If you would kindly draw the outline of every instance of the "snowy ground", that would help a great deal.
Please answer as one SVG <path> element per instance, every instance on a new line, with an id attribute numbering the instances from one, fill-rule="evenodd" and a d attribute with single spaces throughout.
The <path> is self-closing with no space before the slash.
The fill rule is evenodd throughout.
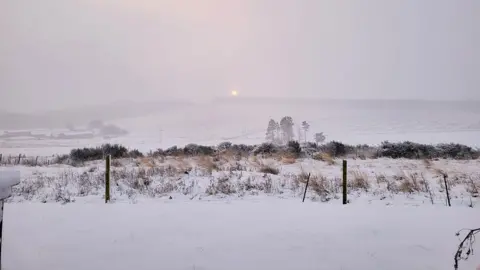
<path id="1" fill-rule="evenodd" d="M 138 269 L 201 270 L 272 269 L 279 270 L 336 269 L 423 270 L 427 269 L 444 270 L 453 269 L 453 255 L 459 242 L 455 234 L 461 228 L 478 227 L 480 216 L 478 208 L 456 207 L 450 209 L 440 205 L 410 206 L 384 206 L 359 203 L 347 205 L 307 202 L 303 204 L 297 200 L 283 200 L 261 197 L 256 199 L 215 202 L 174 201 L 162 202 L 147 201 L 137 204 L 106 204 L 89 203 L 60 205 L 35 203 L 7 204 L 5 211 L 3 265 L 4 270 L 61 270 L 106 269 L 125 270 Z M 474 255 L 470 260 L 461 263 L 461 269 L 474 269 L 480 262 L 480 257 Z"/>
<path id="2" fill-rule="evenodd" d="M 262 195 L 283 199 L 294 198 L 300 200 L 303 194 L 308 174 L 312 174 L 306 200 L 337 204 L 341 197 L 342 161 L 338 160 L 319 161 L 310 159 L 263 158 L 253 157 L 238 159 L 227 155 L 214 158 L 205 156 L 188 158 L 181 157 L 125 159 L 112 161 L 111 178 L 112 201 L 136 203 L 145 199 L 198 201 L 232 199 L 240 199 Z M 480 189 L 480 160 L 459 161 L 455 160 L 431 160 L 431 161 L 383 158 L 362 160 L 356 159 L 348 159 L 348 183 L 349 199 L 351 203 L 366 201 L 387 205 L 394 204 L 411 205 L 434 204 L 445 205 L 447 200 L 443 174 L 447 175 L 447 183 L 452 205 L 467 207 L 480 207 L 479 193 Z M 13 197 L 8 201 L 19 202 L 51 202 L 64 203 L 102 201 L 105 190 L 105 166 L 103 161 L 95 161 L 76 167 L 64 165 L 56 165 L 32 167 L 20 166 L 4 167 L 0 170 L 17 170 L 21 172 L 22 182 L 13 189 Z"/>
<path id="3" fill-rule="evenodd" d="M 4 212 L 3 269 L 8 270 L 144 269 L 195 270 L 238 269 L 300 269 L 377 269 L 382 270 L 427 269 L 444 270 L 453 269 L 453 256 L 459 243 L 455 233 L 462 228 L 477 228 L 480 223 L 480 203 L 477 192 L 480 187 L 479 161 L 382 159 L 364 160 L 348 159 L 349 205 L 341 205 L 341 160 L 314 161 L 309 159 L 303 160 L 249 158 L 237 159 L 227 156 L 215 160 L 210 157 L 182 158 L 178 157 L 113 160 L 112 165 L 112 203 L 104 205 L 104 161 L 89 162 L 79 167 L 57 165 L 30 167 L 20 166 L 2 167 L 1 170 L 19 170 L 22 176 L 21 183 L 15 187 Z M 480 257 L 475 255 L 460 264 L 460 269 L 473 269 L 480 264 Z M 442 173 L 446 173 L 453 207 L 447 207 Z M 305 204 L 301 202 L 307 173 L 312 174 Z M 265 173 L 266 168 L 277 174 Z"/>

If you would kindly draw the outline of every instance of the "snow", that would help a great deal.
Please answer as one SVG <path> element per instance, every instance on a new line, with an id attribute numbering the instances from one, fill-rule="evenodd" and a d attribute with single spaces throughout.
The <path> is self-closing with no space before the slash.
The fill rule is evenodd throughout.
<path id="1" fill-rule="evenodd" d="M 298 270 L 316 269 L 387 269 L 391 270 L 418 269 L 453 270 L 453 255 L 458 244 L 458 239 L 455 234 L 459 229 L 478 226 L 480 219 L 478 208 L 448 208 L 441 206 L 378 206 L 366 204 L 327 204 L 262 198 L 258 200 L 203 202 L 169 201 L 163 203 L 151 200 L 136 204 L 117 203 L 113 204 L 81 203 L 64 205 L 31 203 L 7 204 L 5 210 L 3 270 L 109 269 L 122 270 L 192 269 L 219 270 L 253 269 Z M 461 269 L 474 269 L 480 262 L 480 257 L 475 256 L 460 264 Z"/>
<path id="2" fill-rule="evenodd" d="M 9 166 L 0 168 L 0 172 L 19 171 L 22 178 L 5 205 L 2 270 L 109 269 L 173 269 L 203 270 L 230 269 L 300 269 L 389 269 L 453 269 L 453 255 L 460 240 L 454 234 L 462 228 L 478 228 L 480 221 L 478 190 L 480 186 L 479 160 L 459 161 L 442 159 L 433 161 L 380 159 L 368 160 L 348 159 L 349 205 L 342 206 L 338 180 L 341 176 L 341 161 L 330 164 L 324 162 L 298 159 L 292 164 L 276 159 L 221 160 L 212 171 L 210 161 L 194 158 L 167 158 L 163 159 L 115 160 L 121 164 L 112 164 L 112 203 L 104 204 L 104 164 L 100 160 L 77 167 L 55 164 L 39 167 Z M 120 119 L 112 123 L 130 131 L 130 135 L 107 140 L 103 138 L 62 140 L 14 140 L 0 139 L 0 151 L 4 159 L 24 154 L 36 158 L 68 153 L 72 148 L 96 146 L 105 143 L 118 143 L 145 152 L 174 145 L 182 146 L 191 143 L 215 145 L 223 141 L 251 144 L 263 143 L 268 120 L 290 115 L 298 124 L 305 120 L 310 124 L 309 139 L 317 132 L 325 132 L 327 139 L 353 144 L 377 144 L 383 141 L 413 141 L 421 143 L 454 142 L 477 146 L 480 133 L 479 111 L 446 106 L 418 108 L 371 104 L 359 109 L 354 103 L 270 104 L 240 104 L 220 102 L 130 119 Z M 317 181 L 325 179 L 324 191 L 310 186 L 305 203 L 300 203 L 305 186 L 300 176 L 309 172 Z M 412 191 L 401 190 L 406 178 L 411 183 L 414 177 L 419 184 L 424 178 L 431 190 L 427 191 L 421 186 Z M 441 176 L 444 171 L 448 176 L 453 207 L 446 207 L 446 192 Z M 476 255 L 460 265 L 460 269 L 473 269 L 480 264 L 480 257 Z M 279 175 L 264 174 L 259 170 L 265 165 L 278 169 Z M 359 177 L 369 183 L 367 188 L 355 187 L 352 181 Z M 227 187 L 220 185 L 227 178 Z"/>
<path id="3" fill-rule="evenodd" d="M 112 169 L 111 197 L 116 202 L 136 202 L 146 199 L 166 200 L 171 196 L 176 200 L 223 200 L 227 197 L 233 199 L 240 199 L 262 195 L 278 198 L 301 198 L 305 187 L 305 174 L 311 173 L 312 181 L 307 193 L 307 200 L 335 203 L 341 200 L 341 188 L 342 164 L 341 160 L 334 160 L 334 164 L 308 159 L 299 159 L 291 164 L 275 159 L 247 158 L 236 160 L 230 157 L 222 157 L 215 163 L 212 158 L 204 157 L 183 158 L 170 157 L 168 158 L 147 158 L 115 160 Z M 480 160 L 459 161 L 455 160 L 434 160 L 427 163 L 421 160 L 395 159 L 382 158 L 364 160 L 348 159 L 349 199 L 352 203 L 364 201 L 385 205 L 396 204 L 422 205 L 433 204 L 446 205 L 446 194 L 442 174 L 446 172 L 452 204 L 464 207 L 479 207 L 480 174 L 478 170 Z M 17 170 L 21 172 L 22 182 L 13 188 L 13 196 L 8 200 L 14 202 L 59 202 L 63 203 L 93 201 L 101 201 L 105 186 L 104 181 L 105 165 L 103 161 L 94 161 L 78 168 L 65 165 L 54 165 L 38 167 L 12 166 L 9 170 Z M 260 171 L 264 165 L 279 170 L 279 175 L 266 174 Z M 361 180 L 367 184 L 356 183 Z M 316 189 L 313 183 L 318 183 Z M 407 187 L 417 185 L 411 189 Z"/>

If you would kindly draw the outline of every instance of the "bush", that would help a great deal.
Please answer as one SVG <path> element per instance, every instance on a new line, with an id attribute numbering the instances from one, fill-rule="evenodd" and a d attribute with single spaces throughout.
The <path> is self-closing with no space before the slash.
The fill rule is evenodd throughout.
<path id="1" fill-rule="evenodd" d="M 173 146 L 163 151 L 162 150 L 164 156 L 177 156 L 183 153 L 183 150 L 178 148 L 177 146 Z M 160 149 L 156 151 L 161 151 L 161 149 Z"/>
<path id="2" fill-rule="evenodd" d="M 72 161 L 79 161 L 83 162 L 86 161 L 99 160 L 104 158 L 104 156 L 109 155 L 113 158 L 122 158 L 128 156 L 128 152 L 127 148 L 121 145 L 117 144 L 112 145 L 110 144 L 105 144 L 101 146 L 93 148 L 72 149 L 70 153 L 70 157 Z"/>
<path id="3" fill-rule="evenodd" d="M 407 141 L 405 142 L 398 143 L 382 142 L 380 148 L 379 155 L 383 157 L 398 158 L 418 159 L 431 158 L 437 157 L 437 152 L 434 146 L 430 145 L 420 144 Z"/>
<path id="4" fill-rule="evenodd" d="M 230 142 L 224 142 L 220 143 L 217 147 L 217 148 L 219 151 L 228 150 L 232 148 L 232 143 Z"/>
<path id="5" fill-rule="evenodd" d="M 452 144 L 441 144 L 437 145 L 437 148 L 441 157 L 447 157 L 455 159 L 475 159 L 479 157 L 479 152 L 467 146 L 459 144 L 455 144 L 451 143 Z"/>
<path id="6" fill-rule="evenodd" d="M 324 152 L 328 154 L 332 157 L 341 157 L 346 155 L 354 151 L 354 147 L 336 141 L 332 141 L 320 147 L 323 153 Z"/>
<path id="7" fill-rule="evenodd" d="M 212 155 L 214 152 L 215 154 L 215 149 L 213 147 L 209 146 L 205 146 L 194 144 L 189 144 L 184 147 L 183 152 L 186 155 L 192 156 L 197 155 Z"/>
<path id="8" fill-rule="evenodd" d="M 273 154 L 278 152 L 280 150 L 274 144 L 270 143 L 263 143 L 255 148 L 253 152 L 254 155 L 264 154 L 269 155 Z"/>
<path id="9" fill-rule="evenodd" d="M 133 158 L 139 158 L 144 156 L 143 153 L 141 153 L 138 149 L 134 149 L 130 151 L 129 150 L 128 157 Z"/>
<path id="10" fill-rule="evenodd" d="M 300 146 L 299 142 L 295 141 L 289 141 L 287 145 L 287 150 L 288 152 L 293 154 L 297 157 L 301 155 L 302 150 Z"/>
<path id="11" fill-rule="evenodd" d="M 264 165 L 260 168 L 260 172 L 268 174 L 278 175 L 279 174 L 279 170 L 276 168 L 271 166 L 265 165 Z"/>
<path id="12" fill-rule="evenodd" d="M 256 146 L 241 144 L 233 144 L 230 149 L 231 150 L 236 152 L 239 154 L 243 155 L 247 155 L 254 151 L 255 147 Z"/>

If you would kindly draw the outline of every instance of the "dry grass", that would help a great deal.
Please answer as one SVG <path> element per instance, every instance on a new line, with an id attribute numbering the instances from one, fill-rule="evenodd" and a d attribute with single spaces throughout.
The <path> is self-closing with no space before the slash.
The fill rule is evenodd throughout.
<path id="1" fill-rule="evenodd" d="M 268 174 L 278 175 L 279 173 L 279 169 L 271 165 L 266 165 L 264 164 L 259 170 L 260 172 Z"/>
<path id="2" fill-rule="evenodd" d="M 155 161 L 153 158 L 149 157 L 143 157 L 142 159 L 141 157 L 139 161 L 141 166 L 145 167 L 152 168 L 156 166 Z"/>
<path id="3" fill-rule="evenodd" d="M 366 173 L 358 171 L 353 171 L 351 174 L 351 178 L 352 178 L 349 182 L 348 180 L 348 185 L 353 189 L 363 189 L 366 191 L 369 189 L 370 185 L 368 176 Z"/>
<path id="4" fill-rule="evenodd" d="M 334 159 L 327 153 L 323 153 L 323 152 L 321 153 L 317 153 L 313 154 L 312 158 L 315 160 L 319 160 L 325 162 L 329 165 L 335 165 L 336 163 Z"/>
<path id="5" fill-rule="evenodd" d="M 320 174 L 316 175 L 310 176 L 309 187 L 318 195 L 322 197 L 328 195 L 330 192 L 329 184 L 326 177 Z"/>
<path id="6" fill-rule="evenodd" d="M 380 186 L 381 183 L 387 183 L 387 179 L 385 175 L 383 174 L 376 174 L 375 177 L 377 181 L 378 186 Z"/>
<path id="7" fill-rule="evenodd" d="M 477 178 L 476 182 L 472 176 L 469 178 L 469 182 L 468 185 L 466 189 L 471 195 L 471 196 L 475 198 L 479 196 L 479 182 Z"/>
<path id="8" fill-rule="evenodd" d="M 425 166 L 427 169 L 431 169 L 433 165 L 431 161 L 432 160 L 427 159 L 423 159 L 423 162 Z"/>
<path id="9" fill-rule="evenodd" d="M 213 171 L 218 171 L 219 169 L 216 163 L 214 162 L 212 157 L 208 156 L 199 156 L 195 161 L 196 163 L 200 168 L 204 169 L 211 175 Z"/>
<path id="10" fill-rule="evenodd" d="M 292 164 L 296 163 L 296 158 L 294 157 L 285 156 L 281 158 L 281 162 L 284 164 Z"/>

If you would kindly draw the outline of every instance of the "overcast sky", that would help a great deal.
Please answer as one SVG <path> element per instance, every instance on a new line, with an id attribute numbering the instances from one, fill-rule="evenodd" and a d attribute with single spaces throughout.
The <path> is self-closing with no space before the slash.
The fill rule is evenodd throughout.
<path id="1" fill-rule="evenodd" d="M 160 100 L 167 98 L 207 99 L 227 95 L 235 88 L 242 96 L 308 97 L 331 98 L 480 99 L 480 1 L 476 0 L 400 0 L 396 1 L 374 0 L 356 1 L 286 0 L 15 0 L 4 0 L 0 5 L 0 110 L 18 111 L 23 106 L 25 110 L 52 109 L 122 100 Z"/>

